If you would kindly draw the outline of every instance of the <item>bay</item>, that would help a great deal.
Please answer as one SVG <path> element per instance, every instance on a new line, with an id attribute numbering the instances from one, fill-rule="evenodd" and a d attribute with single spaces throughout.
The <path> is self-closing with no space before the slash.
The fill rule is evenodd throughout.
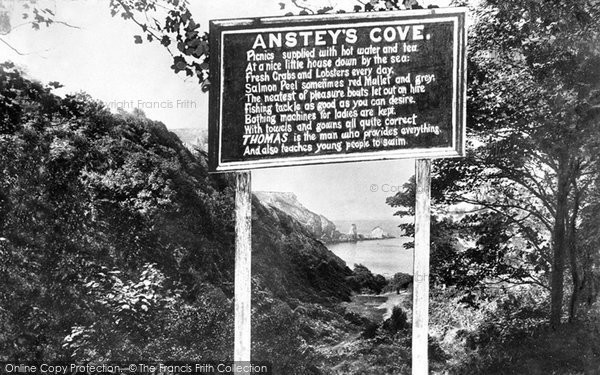
<path id="1" fill-rule="evenodd" d="M 348 267 L 353 268 L 355 264 L 361 264 L 365 266 L 372 272 L 387 277 L 392 277 L 395 273 L 400 272 L 412 274 L 413 262 L 413 249 L 404 249 L 402 244 L 413 240 L 410 236 L 394 238 L 353 242 L 345 242 L 326 245 L 329 250 L 345 261 Z"/>

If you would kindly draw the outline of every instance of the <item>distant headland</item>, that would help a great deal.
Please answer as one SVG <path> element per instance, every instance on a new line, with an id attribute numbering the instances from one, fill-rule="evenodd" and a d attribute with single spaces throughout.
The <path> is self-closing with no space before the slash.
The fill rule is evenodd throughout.
<path id="1" fill-rule="evenodd" d="M 296 195 L 291 192 L 280 192 L 258 191 L 253 194 L 263 204 L 280 210 L 291 216 L 299 222 L 316 238 L 325 243 L 353 242 L 362 241 L 387 239 L 396 237 L 386 231 L 380 226 L 374 226 L 366 233 L 361 233 L 362 228 L 358 228 L 356 224 L 352 224 L 347 232 L 343 233 L 338 230 L 333 222 L 324 216 L 311 211 L 304 206 L 298 200 Z"/>

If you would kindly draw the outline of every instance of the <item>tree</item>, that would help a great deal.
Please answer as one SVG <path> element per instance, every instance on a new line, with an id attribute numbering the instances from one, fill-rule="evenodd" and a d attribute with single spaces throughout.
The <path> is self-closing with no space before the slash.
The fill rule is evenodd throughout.
<path id="1" fill-rule="evenodd" d="M 383 276 L 379 275 L 374 275 L 368 268 L 361 264 L 355 264 L 352 275 L 347 277 L 348 282 L 351 288 L 355 291 L 359 293 L 371 293 L 380 294 L 387 285 L 387 280 Z"/>
<path id="2" fill-rule="evenodd" d="M 518 73 L 517 81 L 511 78 L 505 87 L 515 94 L 501 101 L 500 111 L 487 111 L 490 115 L 502 116 L 503 135 L 488 144 L 498 155 L 505 153 L 500 162 L 491 163 L 492 167 L 499 168 L 494 178 L 512 182 L 523 189 L 531 200 L 527 202 L 521 198 L 517 208 L 533 218 L 537 224 L 551 233 L 551 325 L 556 326 L 560 323 L 563 299 L 563 276 L 566 260 L 570 260 L 571 280 L 573 284 L 571 319 L 575 318 L 577 299 L 577 289 L 581 287 L 578 260 L 580 250 L 576 242 L 580 210 L 589 202 L 587 193 L 598 163 L 598 124 L 600 104 L 600 52 L 597 48 L 600 36 L 599 2 L 557 2 L 542 4 L 526 1 L 489 3 L 498 13 L 491 18 L 484 16 L 484 30 L 482 38 L 494 37 L 501 42 L 498 55 L 510 63 L 508 74 Z M 493 84 L 476 94 L 488 94 L 501 88 Z M 519 103 L 524 103 L 525 117 L 513 112 L 519 109 Z M 536 202 L 542 207 L 533 207 L 532 202 Z M 504 191 L 503 197 L 513 198 Z M 482 87 L 490 83 L 484 79 Z M 497 99 L 490 103 L 499 104 Z M 480 130 L 485 134 L 485 126 Z"/>
<path id="3" fill-rule="evenodd" d="M 581 221 L 581 210 L 595 201 L 589 190 L 597 175 L 600 101 L 600 24 L 598 20 L 599 6 L 597 2 L 582 1 L 568 2 L 556 1 L 543 3 L 526 0 L 487 1 L 473 11 L 475 23 L 469 33 L 468 90 L 468 150 L 466 159 L 437 161 L 432 187 L 437 204 L 454 205 L 462 202 L 471 205 L 472 211 L 468 216 L 476 222 L 495 216 L 501 218 L 495 228 L 509 229 L 509 238 L 520 238 L 523 242 L 510 257 L 525 260 L 536 274 L 544 277 L 551 292 L 550 324 L 555 328 L 561 322 L 564 291 L 564 275 L 568 261 L 572 285 L 570 320 L 575 318 L 579 291 L 582 287 L 581 269 L 593 266 L 583 263 L 582 250 L 577 242 Z M 491 242 L 483 250 L 490 250 Z"/>
<path id="4" fill-rule="evenodd" d="M 521 261 L 520 256 L 520 247 L 515 238 L 520 236 L 511 226 L 507 217 L 496 215 L 492 212 L 466 213 L 460 210 L 449 210 L 445 204 L 439 204 L 443 199 L 444 191 L 434 187 L 432 191 L 433 207 L 431 222 L 431 252 L 430 279 L 435 285 L 443 287 L 455 287 L 462 297 L 462 301 L 472 305 L 479 295 L 486 293 L 488 288 L 504 283 L 519 284 L 534 284 L 546 287 L 538 277 L 533 261 Z M 395 214 L 401 216 L 414 216 L 416 186 L 414 176 L 404 185 L 402 190 L 386 200 L 388 204 L 399 209 Z M 414 235 L 414 225 L 410 223 L 400 224 L 408 236 Z M 414 241 L 403 244 L 405 248 L 414 248 Z M 455 211 L 449 215 L 448 211 Z"/>

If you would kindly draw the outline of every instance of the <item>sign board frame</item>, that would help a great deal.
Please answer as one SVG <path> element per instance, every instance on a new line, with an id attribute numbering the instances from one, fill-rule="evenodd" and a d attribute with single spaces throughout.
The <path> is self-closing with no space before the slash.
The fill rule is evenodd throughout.
<path id="1" fill-rule="evenodd" d="M 251 360 L 251 189 L 251 169 L 273 167 L 343 162 L 411 158 L 416 158 L 415 171 L 416 181 L 414 274 L 413 300 L 412 375 L 428 375 L 428 328 L 430 233 L 431 158 L 461 157 L 465 155 L 466 121 L 466 8 L 446 8 L 411 11 L 366 13 L 248 19 L 210 21 L 211 71 L 211 86 L 209 120 L 209 172 L 236 171 L 236 228 L 234 354 L 234 361 L 247 362 Z M 397 150 L 384 150 L 375 152 L 330 154 L 317 157 L 304 156 L 230 162 L 221 161 L 221 151 L 223 136 L 223 98 L 225 81 L 223 71 L 225 62 L 223 58 L 224 43 L 223 35 L 242 32 L 255 33 L 259 30 L 285 29 L 291 27 L 309 28 L 370 23 L 374 25 L 399 23 L 408 24 L 431 22 L 450 19 L 453 23 L 452 138 L 452 147 L 438 148 L 409 148 Z"/>
<path id="2" fill-rule="evenodd" d="M 211 48 L 210 69 L 209 154 L 209 168 L 211 172 L 241 171 L 262 168 L 345 162 L 414 158 L 444 158 L 465 156 L 466 125 L 466 8 L 457 7 L 402 11 L 359 13 L 346 13 L 331 15 L 320 15 L 219 20 L 210 21 L 210 44 Z M 452 97 L 452 147 L 413 148 L 346 153 L 270 158 L 255 160 L 246 160 L 222 161 L 224 117 L 224 99 L 226 84 L 224 70 L 227 63 L 223 57 L 225 35 L 277 31 L 350 27 L 424 23 L 452 22 L 454 29 L 453 38 Z"/>

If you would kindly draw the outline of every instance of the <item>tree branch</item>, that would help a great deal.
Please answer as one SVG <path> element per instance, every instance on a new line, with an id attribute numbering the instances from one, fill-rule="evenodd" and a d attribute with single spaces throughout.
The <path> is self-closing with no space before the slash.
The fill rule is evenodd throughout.
<path id="1" fill-rule="evenodd" d="M 304 10 L 313 14 L 315 14 L 315 11 L 305 6 L 299 4 L 298 1 L 299 0 L 289 0 L 298 8 Z"/>
<path id="2" fill-rule="evenodd" d="M 19 55 L 24 56 L 31 54 L 29 53 L 23 53 L 21 52 L 11 45 L 6 41 L 2 38 L 0 38 L 0 42 L 1 42 L 7 46 L 12 50 Z"/>
<path id="3" fill-rule="evenodd" d="M 508 213 L 502 210 L 497 206 L 493 204 L 488 204 L 484 202 L 480 202 L 481 205 L 509 219 L 509 221 L 515 224 L 521 228 L 523 233 L 527 236 L 529 240 L 535 247 L 540 254 L 544 254 L 542 248 L 536 243 L 535 239 L 530 236 L 525 225 L 521 222 Z M 468 200 L 464 200 L 465 203 L 477 204 L 475 200 L 470 201 Z M 513 208 L 521 209 L 527 212 L 530 212 L 520 207 L 516 206 Z"/>

